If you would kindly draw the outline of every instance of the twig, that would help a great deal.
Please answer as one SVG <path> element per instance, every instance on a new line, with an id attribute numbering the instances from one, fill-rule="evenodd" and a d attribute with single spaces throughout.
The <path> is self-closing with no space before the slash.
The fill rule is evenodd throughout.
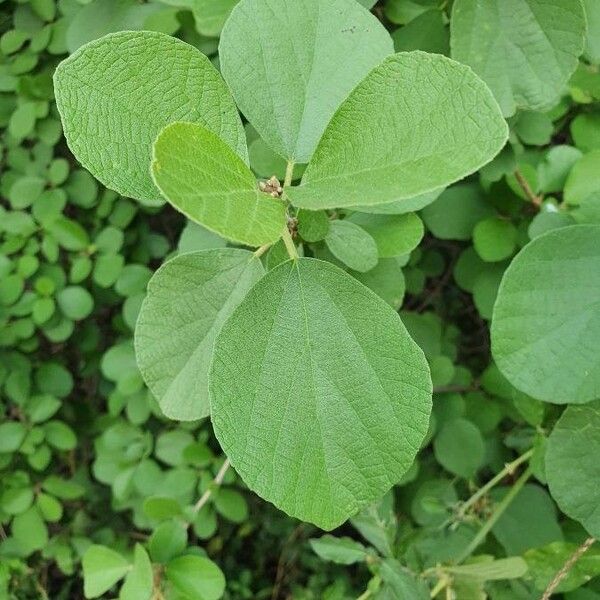
<path id="1" fill-rule="evenodd" d="M 460 564 L 465 561 L 483 541 L 505 511 L 530 477 L 532 473 L 532 469 L 528 467 L 507 493 L 502 500 L 497 506 L 494 512 L 477 533 L 471 542 L 467 547 L 460 555 L 455 564 Z"/>
<path id="2" fill-rule="evenodd" d="M 457 258 L 457 253 L 454 249 L 454 254 L 443 275 L 439 279 L 435 286 L 414 310 L 418 313 L 423 312 L 437 295 L 441 293 L 452 277 Z"/>
<path id="3" fill-rule="evenodd" d="M 513 461 L 506 464 L 504 468 L 476 492 L 465 502 L 461 506 L 458 512 L 458 519 L 464 516 L 469 508 L 473 505 L 490 490 L 504 479 L 507 475 L 511 475 L 519 465 L 530 459 L 533 454 L 533 449 L 531 449 Z"/>
<path id="4" fill-rule="evenodd" d="M 432 590 L 430 594 L 430 598 L 434 598 L 443 590 L 448 586 L 450 582 L 446 574 L 442 574 L 442 575 L 435 586 Z"/>
<path id="5" fill-rule="evenodd" d="M 208 501 L 215 489 L 219 487 L 222 483 L 224 478 L 227 471 L 231 465 L 229 459 L 226 459 L 217 474 L 213 481 L 208 488 L 200 498 L 194 506 L 193 510 L 196 515 Z"/>
<path id="6" fill-rule="evenodd" d="M 514 173 L 516 179 L 525 194 L 531 203 L 535 206 L 539 208 L 541 205 L 543 198 L 542 196 L 537 196 L 533 191 L 530 186 L 528 182 L 519 169 L 516 169 Z"/>
<path id="7" fill-rule="evenodd" d="M 293 180 L 293 175 L 295 163 L 292 161 L 288 161 L 286 168 L 285 176 L 284 181 L 283 187 L 289 187 L 291 184 Z"/>
<path id="8" fill-rule="evenodd" d="M 283 241 L 289 256 L 293 260 L 297 260 L 299 257 L 297 250 L 290 233 L 287 224 L 286 224 L 283 231 L 282 236 Z"/>
<path id="9" fill-rule="evenodd" d="M 271 244 L 265 244 L 257 249 L 253 254 L 254 257 L 257 258 L 261 257 L 271 246 Z"/>
<path id="10" fill-rule="evenodd" d="M 568 574 L 575 564 L 590 547 L 595 543 L 596 539 L 593 537 L 588 537 L 576 550 L 557 573 L 547 587 L 541 599 L 542 600 L 549 600 L 554 592 L 561 582 Z"/>
<path id="11" fill-rule="evenodd" d="M 284 543 L 281 551 L 277 566 L 276 574 L 271 597 L 271 600 L 277 600 L 283 583 L 285 579 L 285 567 L 291 563 L 291 557 L 289 561 L 286 556 L 289 546 L 302 536 L 304 529 L 304 524 L 301 524 L 296 527 L 288 537 Z"/>

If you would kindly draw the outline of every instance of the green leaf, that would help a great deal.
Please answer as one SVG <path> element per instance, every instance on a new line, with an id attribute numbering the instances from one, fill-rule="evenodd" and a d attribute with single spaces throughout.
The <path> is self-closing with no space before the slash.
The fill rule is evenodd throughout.
<path id="1" fill-rule="evenodd" d="M 9 422 L 0 423 L 0 454 L 14 452 L 19 448 L 24 439 L 27 432 L 24 424 L 20 422 L 9 421 Z"/>
<path id="2" fill-rule="evenodd" d="M 170 498 L 158 496 L 151 496 L 144 500 L 143 509 L 146 516 L 154 521 L 165 521 L 174 517 L 181 517 L 181 506 L 178 501 L 173 498 Z"/>
<path id="3" fill-rule="evenodd" d="M 68 250 L 75 251 L 83 250 L 90 244 L 88 235 L 84 228 L 77 222 L 65 217 L 61 217 L 52 221 L 46 228 L 54 237 L 59 244 L 64 248 Z"/>
<path id="4" fill-rule="evenodd" d="M 152 565 L 146 551 L 139 543 L 135 545 L 133 567 L 127 574 L 119 595 L 119 600 L 149 600 L 152 594 L 154 581 Z"/>
<path id="5" fill-rule="evenodd" d="M 339 538 L 331 535 L 325 535 L 317 539 L 313 539 L 309 540 L 312 549 L 318 556 L 325 560 L 344 565 L 348 565 L 363 561 L 365 560 L 368 554 L 365 546 L 348 537 Z"/>
<path id="6" fill-rule="evenodd" d="M 583 0 L 587 19 L 588 28 L 585 51 L 585 55 L 591 63 L 600 64 L 600 4 L 594 0 Z"/>
<path id="7" fill-rule="evenodd" d="M 527 484 L 518 493 L 493 527 L 492 532 L 503 547 L 508 555 L 519 555 L 532 547 L 541 546 L 556 541 L 562 541 L 563 535 L 557 519 L 557 508 L 545 489 L 533 484 Z M 500 502 L 510 488 L 503 487 L 495 489 L 491 495 L 493 502 Z"/>
<path id="8" fill-rule="evenodd" d="M 227 246 L 227 241 L 221 237 L 198 224 L 188 220 L 180 236 L 177 248 L 178 252 L 182 254 L 184 253 L 217 248 L 222 248 Z"/>
<path id="9" fill-rule="evenodd" d="M 249 150 L 250 164 L 253 171 L 260 177 L 269 178 L 275 175 L 280 181 L 284 179 L 287 166 L 287 162 L 280 156 L 273 151 L 261 138 L 257 138 L 249 144 Z M 298 174 L 301 169 L 297 169 L 296 178 L 301 178 Z"/>
<path id="10" fill-rule="evenodd" d="M 330 224 L 325 240 L 328 248 L 335 257 L 352 269 L 361 272 L 366 272 L 375 267 L 378 261 L 378 253 L 376 244 L 373 238 L 363 228 L 348 220 L 333 220 Z"/>
<path id="11" fill-rule="evenodd" d="M 116 383 L 127 378 L 137 374 L 135 355 L 134 350 L 129 340 L 110 347 L 103 356 L 100 365 L 102 374 L 108 379 Z"/>
<path id="12" fill-rule="evenodd" d="M 591 114 L 583 113 L 574 118 L 570 125 L 570 130 L 575 146 L 582 151 L 587 152 L 594 150 L 600 150 L 600 113 L 593 113 Z"/>
<path id="13" fill-rule="evenodd" d="M 598 180 L 597 174 L 600 167 L 600 150 L 596 150 L 585 155 L 575 164 L 570 172 L 565 184 L 564 193 L 564 198 L 567 203 L 571 205 L 580 205 L 590 196 L 595 193 L 600 191 L 600 183 Z"/>
<path id="14" fill-rule="evenodd" d="M 161 523 L 153 532 L 149 542 L 149 550 L 153 561 L 161 563 L 166 563 L 176 556 L 182 553 L 186 546 L 187 542 L 187 527 L 180 520 L 169 520 Z"/>
<path id="15" fill-rule="evenodd" d="M 171 560 L 166 567 L 166 577 L 180 593 L 195 600 L 217 600 L 222 597 L 225 589 L 225 578 L 222 572 L 216 564 L 207 558 L 191 555 L 186 555 Z"/>
<path id="16" fill-rule="evenodd" d="M 152 271 L 144 265 L 135 264 L 131 264 L 125 266 L 120 273 L 115 285 L 115 291 L 121 295 L 127 297 L 136 295 L 145 292 L 148 283 L 152 275 Z"/>
<path id="17" fill-rule="evenodd" d="M 489 86 L 499 103 L 505 116 L 513 115 L 517 109 L 542 110 L 555 104 L 576 67 L 583 49 L 586 26 L 584 11 L 580 0 L 557 0 L 553 2 L 542 0 L 504 0 L 499 3 L 495 0 L 456 0 L 453 6 L 451 22 L 451 39 L 452 57 L 470 66 Z"/>
<path id="18" fill-rule="evenodd" d="M 32 504 L 34 496 L 33 491 L 31 487 L 18 487 L 16 488 L 10 488 L 5 490 L 0 497 L 0 506 L 3 512 L 9 515 L 16 515 L 25 512 Z"/>
<path id="19" fill-rule="evenodd" d="M 366 273 L 354 272 L 352 274 L 356 279 L 376 293 L 396 310 L 401 306 L 405 292 L 405 279 L 400 265 L 398 260 L 394 258 L 386 259 L 379 259 L 378 264 L 372 269 Z"/>
<path id="20" fill-rule="evenodd" d="M 384 8 L 384 15 L 393 23 L 403 25 L 407 24 L 424 12 L 436 6 L 437 4 L 436 0 L 386 0 Z"/>
<path id="21" fill-rule="evenodd" d="M 35 202 L 39 198 L 43 191 L 45 186 L 45 182 L 42 178 L 31 176 L 27 177 L 18 178 L 10 188 L 9 193 L 9 199 L 12 207 L 16 209 L 26 208 Z"/>
<path id="22" fill-rule="evenodd" d="M 420 210 L 435 201 L 444 190 L 444 188 L 438 188 L 438 189 L 418 195 L 412 198 L 389 202 L 381 204 L 364 206 L 355 206 L 350 208 L 358 212 L 374 214 L 386 214 L 397 215 L 404 214 Z"/>
<path id="23" fill-rule="evenodd" d="M 397 314 L 377 296 L 334 265 L 312 259 L 301 259 L 278 266 L 259 281 L 225 324 L 216 341 L 210 380 L 212 420 L 217 437 L 237 472 L 251 489 L 292 516 L 314 523 L 325 530 L 336 527 L 368 503 L 385 493 L 409 468 L 427 430 L 432 385 L 425 358 L 406 331 Z"/>
<path id="24" fill-rule="evenodd" d="M 248 517 L 248 506 L 243 495 L 235 490 L 227 488 L 220 488 L 217 493 L 213 494 L 213 503 L 217 512 L 225 518 L 232 522 L 240 524 L 244 522 Z"/>
<path id="25" fill-rule="evenodd" d="M 428 228 L 437 238 L 445 240 L 468 240 L 472 237 L 473 231 L 478 222 L 494 214 L 493 208 L 487 204 L 483 195 L 483 190 L 476 184 L 459 184 L 446 190 L 431 204 L 423 209 L 421 215 Z"/>
<path id="26" fill-rule="evenodd" d="M 538 167 L 539 182 L 541 190 L 547 193 L 562 191 L 569 173 L 577 161 L 581 158 L 582 154 L 578 149 L 567 145 L 559 145 L 550 149 Z M 573 129 L 576 119 L 572 123 L 572 135 L 575 137 Z"/>
<path id="27" fill-rule="evenodd" d="M 325 239 L 329 231 L 330 225 L 328 214 L 324 211 L 317 211 L 299 210 L 297 215 L 298 221 L 298 232 L 304 241 L 309 242 L 317 242 Z"/>
<path id="28" fill-rule="evenodd" d="M 145 499 L 143 506 L 144 513 L 151 519 L 158 521 L 162 521 L 181 516 L 182 509 L 178 501 L 169 497 L 152 496 Z"/>
<path id="29" fill-rule="evenodd" d="M 514 225 L 509 221 L 498 217 L 490 217 L 479 222 L 475 227 L 473 231 L 473 241 L 475 249 L 479 256 L 486 262 L 498 262 L 510 257 L 516 249 L 518 232 Z"/>
<path id="30" fill-rule="evenodd" d="M 500 151 L 507 138 L 507 126 L 494 99 L 486 85 L 467 67 L 440 55 L 417 52 L 394 54 L 378 66 L 354 89 L 338 110 L 328 126 L 303 177 L 301 185 L 286 191 L 295 206 L 312 209 L 375 205 L 406 199 L 436 190 L 462 178 L 484 165 Z M 386 127 L 381 126 L 382 115 L 386 115 Z"/>
<path id="31" fill-rule="evenodd" d="M 70 394 L 74 385 L 73 377 L 68 369 L 64 366 L 58 363 L 52 362 L 45 362 L 36 370 L 35 377 L 35 382 L 40 392 L 63 398 Z"/>
<path id="32" fill-rule="evenodd" d="M 86 551 L 83 557 L 82 562 L 84 582 L 84 593 L 86 598 L 95 598 L 102 595 L 113 587 L 127 572 L 130 568 L 128 561 L 120 554 L 109 548 L 101 545 L 92 545 Z"/>
<path id="33" fill-rule="evenodd" d="M 218 37 L 224 25 L 232 10 L 239 0 L 220 0 L 216 2 L 213 0 L 194 0 L 191 4 L 196 25 L 198 32 L 205 36 L 212 37 Z"/>
<path id="34" fill-rule="evenodd" d="M 548 440 L 545 462 L 546 475 L 551 493 L 563 512 L 572 518 L 577 520 L 595 537 L 600 537 L 600 514 L 597 508 L 600 504 L 600 489 L 598 485 L 600 474 L 600 400 L 581 406 L 569 406 L 563 413 Z"/>
<path id="35" fill-rule="evenodd" d="M 396 536 L 398 524 L 394 508 L 394 495 L 392 489 L 377 501 L 367 506 L 351 520 L 352 526 L 358 530 L 362 536 L 380 552 L 384 556 L 388 557 L 393 555 L 393 551 L 394 541 Z"/>
<path id="36" fill-rule="evenodd" d="M 169 123 L 181 120 L 200 123 L 219 136 L 246 161 L 247 153 L 244 131 L 235 106 L 224 83 L 208 58 L 192 47 L 170 36 L 145 31 L 114 33 L 85 45 L 60 64 L 54 75 L 56 99 L 67 141 L 73 154 L 103 184 L 120 193 L 149 204 L 162 203 L 160 196 L 152 182 L 148 167 L 151 159 L 152 145 L 159 132 Z"/>
<path id="37" fill-rule="evenodd" d="M 516 556 L 496 560 L 490 559 L 459 566 L 447 567 L 448 572 L 457 576 L 464 576 L 474 578 L 483 581 L 490 581 L 522 578 L 527 572 L 528 568 L 527 564 L 523 558 Z"/>
<path id="38" fill-rule="evenodd" d="M 68 286 L 59 292 L 56 297 L 58 305 L 65 316 L 73 320 L 81 320 L 89 316 L 93 309 L 94 305 L 94 300 L 91 294 L 85 289 L 79 286 Z"/>
<path id="39" fill-rule="evenodd" d="M 194 444 L 195 440 L 191 433 L 183 430 L 174 430 L 170 431 L 162 432 L 156 439 L 155 451 L 156 457 L 165 463 L 171 466 L 180 466 L 184 461 L 184 452 L 186 448 Z"/>
<path id="40" fill-rule="evenodd" d="M 11 527 L 12 534 L 20 550 L 24 555 L 28 555 L 35 551 L 45 548 L 48 542 L 48 531 L 37 507 L 33 506 L 24 512 L 14 517 Z"/>
<path id="41" fill-rule="evenodd" d="M 15 303 L 20 298 L 24 288 L 24 280 L 19 274 L 14 273 L 3 278 L 0 282 L 0 305 L 10 305 Z"/>
<path id="42" fill-rule="evenodd" d="M 74 449 L 77 444 L 77 439 L 75 434 L 71 428 L 61 421 L 54 420 L 48 422 L 43 426 L 47 442 L 52 446 L 60 450 L 66 451 Z"/>
<path id="43" fill-rule="evenodd" d="M 400 215 L 383 215 L 356 213 L 350 217 L 350 221 L 362 227 L 375 241 L 380 258 L 391 258 L 408 254 L 417 247 L 423 237 L 424 229 L 421 219 L 414 213 L 408 213 Z"/>
<path id="44" fill-rule="evenodd" d="M 109 3 L 102 0 L 94 0 L 78 10 L 69 24 L 66 34 L 66 44 L 70 54 L 74 52 L 84 44 L 90 42 L 108 34 L 119 31 L 144 30 L 144 25 L 149 16 L 165 8 L 158 3 L 141 4 L 133 0 L 113 0 Z"/>
<path id="45" fill-rule="evenodd" d="M 170 418 L 180 420 L 195 420 L 209 415 L 208 373 L 213 353 L 214 341 L 223 324 L 252 287 L 264 274 L 263 265 L 249 252 L 232 248 L 202 251 L 182 255 L 166 263 L 156 272 L 151 281 L 137 321 L 135 337 L 136 355 L 140 371 L 149 388 L 158 400 L 161 410 Z"/>
<path id="46" fill-rule="evenodd" d="M 298 163 L 308 162 L 323 132 L 338 106 L 370 70 L 393 51 L 391 38 L 379 21 L 355 1 L 347 0 L 242 0 L 234 9 L 223 30 L 219 50 L 221 69 L 241 111 L 273 150 L 286 159 Z"/>
<path id="47" fill-rule="evenodd" d="M 381 579 L 384 583 L 383 592 L 380 597 L 385 600 L 407 599 L 416 600 L 427 600 L 429 597 L 428 589 L 422 580 L 418 579 L 412 572 L 407 569 L 398 561 L 394 559 L 387 559 L 382 562 L 380 572 Z"/>
<path id="48" fill-rule="evenodd" d="M 230 240 L 253 246 L 258 246 L 275 242 L 281 235 L 285 222 L 285 206 L 280 200 L 260 191 L 253 174 L 240 157 L 216 135 L 202 126 L 189 123 L 175 123 L 166 127 L 155 142 L 152 169 L 154 181 L 165 198 L 178 210 L 194 221 Z"/>
<path id="49" fill-rule="evenodd" d="M 446 423 L 434 440 L 434 450 L 437 461 L 446 469 L 452 473 L 467 479 L 472 478 L 484 461 L 485 455 L 485 447 L 483 438 L 478 428 L 472 423 L 465 419 L 457 418 Z"/>
<path id="50" fill-rule="evenodd" d="M 434 9 L 425 12 L 418 16 L 405 26 L 398 29 L 391 35 L 394 42 L 394 47 L 396 52 L 404 52 L 418 50 L 439 54 L 449 55 L 450 51 L 450 41 L 449 30 L 444 21 L 444 13 L 440 10 Z"/>
<path id="51" fill-rule="evenodd" d="M 555 542 L 543 547 L 530 550 L 524 554 L 524 558 L 527 562 L 530 573 L 534 580 L 535 588 L 539 590 L 545 590 L 548 585 L 577 550 L 577 544 L 562 542 Z M 573 564 L 554 592 L 559 593 L 574 590 L 585 584 L 593 577 L 600 575 L 600 552 L 598 548 L 592 547 Z"/>
<path id="52" fill-rule="evenodd" d="M 491 331 L 493 355 L 498 366 L 507 379 L 518 389 L 537 399 L 558 404 L 569 403 L 584 403 L 600 397 L 600 365 L 596 359 L 600 349 L 600 316 L 598 310 L 600 289 L 600 225 L 576 225 L 551 231 L 536 238 L 519 253 L 505 272 L 494 308 Z"/>
<path id="53" fill-rule="evenodd" d="M 60 502 L 53 496 L 43 493 L 39 493 L 36 500 L 36 504 L 45 521 L 52 522 L 57 522 L 62 518 L 63 512 L 63 508 Z"/>

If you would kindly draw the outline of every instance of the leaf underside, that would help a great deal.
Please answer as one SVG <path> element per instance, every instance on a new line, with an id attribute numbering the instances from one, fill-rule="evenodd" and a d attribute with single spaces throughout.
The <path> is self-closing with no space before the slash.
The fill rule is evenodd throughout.
<path id="1" fill-rule="evenodd" d="M 221 69 L 241 111 L 275 152 L 286 159 L 299 163 L 308 162 L 327 124 L 342 101 L 373 67 L 394 51 L 391 37 L 377 19 L 354 0 L 242 0 L 233 11 L 222 32 L 219 50 Z"/>
<path id="2" fill-rule="evenodd" d="M 512 116 L 517 109 L 538 110 L 551 107 L 558 99 L 578 63 L 578 58 L 583 51 L 586 27 L 584 11 L 580 0 L 501 0 L 456 0 L 453 6 L 451 22 L 451 36 L 452 58 L 469 65 L 487 83 L 497 99 L 505 116 Z"/>
<path id="3" fill-rule="evenodd" d="M 135 343 L 138 366 L 146 383 L 157 399 L 163 413 L 171 419 L 185 421 L 196 420 L 209 415 L 208 374 L 213 352 L 214 341 L 223 324 L 251 288 L 265 274 L 261 262 L 248 251 L 226 248 L 184 254 L 165 263 L 152 278 L 136 324 Z"/>
<path id="4" fill-rule="evenodd" d="M 424 355 L 407 333 L 396 312 L 368 289 L 334 265 L 312 259 L 302 259 L 277 266 L 257 284 L 230 317 L 217 338 L 210 380 L 211 414 L 217 439 L 250 489 L 291 515 L 329 530 L 336 527 L 399 480 L 412 463 L 427 430 L 431 403 L 431 380 Z"/>

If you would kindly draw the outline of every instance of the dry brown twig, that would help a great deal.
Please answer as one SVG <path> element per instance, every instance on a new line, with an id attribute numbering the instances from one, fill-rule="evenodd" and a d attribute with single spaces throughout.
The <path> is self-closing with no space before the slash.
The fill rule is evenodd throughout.
<path id="1" fill-rule="evenodd" d="M 581 546 L 579 546 L 569 559 L 565 563 L 548 585 L 541 599 L 542 600 L 550 600 L 550 598 L 561 582 L 568 574 L 575 564 L 588 549 L 595 543 L 596 539 L 593 537 L 588 537 Z"/>

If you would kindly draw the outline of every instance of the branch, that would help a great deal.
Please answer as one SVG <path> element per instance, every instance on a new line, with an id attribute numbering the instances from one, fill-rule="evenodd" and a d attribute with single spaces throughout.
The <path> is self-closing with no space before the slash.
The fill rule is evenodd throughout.
<path id="1" fill-rule="evenodd" d="M 461 506 L 458 512 L 458 518 L 462 518 L 466 513 L 468 509 L 472 506 L 483 496 L 496 485 L 502 481 L 507 475 L 512 475 L 517 467 L 524 462 L 530 459 L 534 451 L 531 449 L 510 463 L 505 464 L 505 467 L 475 493 L 465 502 Z"/>
<path id="2" fill-rule="evenodd" d="M 288 161 L 286 168 L 285 176 L 284 181 L 283 187 L 289 187 L 291 184 L 293 180 L 293 175 L 295 163 L 292 161 Z"/>
<path id="3" fill-rule="evenodd" d="M 498 505 L 493 513 L 477 533 L 471 542 L 458 558 L 455 564 L 460 564 L 466 560 L 484 540 L 489 532 L 493 527 L 523 487 L 532 474 L 532 468 L 528 467 L 507 493 Z"/>
<path id="4" fill-rule="evenodd" d="M 516 179 L 526 196 L 532 204 L 538 208 L 540 207 L 542 202 L 543 198 L 542 196 L 537 196 L 533 191 L 530 186 L 528 182 L 519 169 L 516 169 L 514 173 Z"/>
<path id="5" fill-rule="evenodd" d="M 550 600 L 553 593 L 562 581 L 568 574 L 575 564 L 589 548 L 593 545 L 596 540 L 594 537 L 588 537 L 581 546 L 579 546 L 569 559 L 565 563 L 548 585 L 541 599 L 542 600 Z"/>
<path id="6" fill-rule="evenodd" d="M 253 254 L 254 258 L 259 258 L 268 250 L 269 250 L 272 244 L 265 244 L 257 249 Z"/>
<path id="7" fill-rule="evenodd" d="M 220 469 L 213 481 L 209 487 L 204 493 L 195 505 L 193 510 L 196 515 L 208 501 L 212 494 L 215 489 L 219 487 L 222 483 L 224 478 L 227 471 L 231 465 L 229 459 L 226 459 Z"/>
<path id="8" fill-rule="evenodd" d="M 293 260 L 298 260 L 299 257 L 298 252 L 292 238 L 287 224 L 286 224 L 283 231 L 282 236 L 283 241 L 289 256 Z"/>

